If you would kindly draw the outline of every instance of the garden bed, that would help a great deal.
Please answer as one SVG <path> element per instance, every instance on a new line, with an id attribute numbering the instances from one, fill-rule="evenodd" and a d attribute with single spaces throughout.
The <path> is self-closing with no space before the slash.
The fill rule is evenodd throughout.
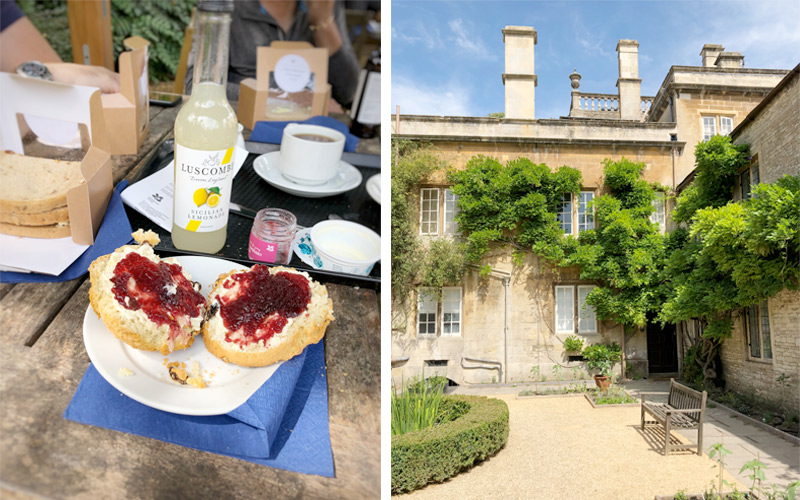
<path id="1" fill-rule="evenodd" d="M 596 389 L 590 390 L 585 393 L 586 398 L 594 408 L 619 407 L 638 406 L 641 402 L 636 398 L 620 387 L 616 386 L 612 386 L 606 394 Z"/>

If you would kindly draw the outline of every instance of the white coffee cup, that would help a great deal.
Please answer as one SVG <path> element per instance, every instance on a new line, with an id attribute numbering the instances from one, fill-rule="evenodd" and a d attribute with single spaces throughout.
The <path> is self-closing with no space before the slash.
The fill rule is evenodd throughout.
<path id="1" fill-rule="evenodd" d="M 306 185 L 318 185 L 323 184 L 333 178 L 337 172 L 344 148 L 345 136 L 338 131 L 322 126 L 298 124 L 288 124 L 284 129 L 280 150 L 280 159 L 278 167 L 284 177 L 296 183 Z M 314 137 L 324 139 L 313 140 Z"/>

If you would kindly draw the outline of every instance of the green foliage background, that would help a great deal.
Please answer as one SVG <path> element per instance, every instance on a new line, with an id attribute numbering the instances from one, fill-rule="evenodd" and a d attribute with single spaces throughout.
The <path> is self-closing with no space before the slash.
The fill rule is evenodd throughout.
<path id="1" fill-rule="evenodd" d="M 141 36 L 151 42 L 150 49 L 149 70 L 150 82 L 156 82 L 172 80 L 177 70 L 183 38 L 184 30 L 190 22 L 192 9 L 196 4 L 196 0 L 111 0 L 111 19 L 115 61 L 124 48 L 121 41 L 130 36 Z M 67 14 L 66 0 L 20 0 L 18 4 L 63 60 L 67 62 L 73 62 Z"/>

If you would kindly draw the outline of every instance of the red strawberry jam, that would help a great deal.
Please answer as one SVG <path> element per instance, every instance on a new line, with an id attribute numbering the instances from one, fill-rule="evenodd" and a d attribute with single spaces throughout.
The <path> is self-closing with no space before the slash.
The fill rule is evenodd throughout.
<path id="1" fill-rule="evenodd" d="M 162 261 L 157 263 L 137 253 L 130 253 L 116 265 L 111 280 L 113 284 L 112 290 L 117 301 L 126 309 L 135 310 L 142 309 L 149 319 L 159 325 L 167 324 L 173 337 L 180 332 L 180 326 L 175 318 L 179 316 L 195 317 L 200 315 L 205 298 L 193 288 L 193 283 L 184 276 L 179 265 Z"/>
<path id="2" fill-rule="evenodd" d="M 256 265 L 249 272 L 233 274 L 222 287 L 230 289 L 235 281 L 240 286 L 236 297 L 228 298 L 216 297 L 221 306 L 220 311 L 224 326 L 231 332 L 235 332 L 242 328 L 244 335 L 236 339 L 231 339 L 229 334 L 225 339 L 243 346 L 263 340 L 265 344 L 269 339 L 284 328 L 289 319 L 297 316 L 306 310 L 311 297 L 310 287 L 307 278 L 299 274 L 281 271 L 273 275 L 266 266 Z"/>

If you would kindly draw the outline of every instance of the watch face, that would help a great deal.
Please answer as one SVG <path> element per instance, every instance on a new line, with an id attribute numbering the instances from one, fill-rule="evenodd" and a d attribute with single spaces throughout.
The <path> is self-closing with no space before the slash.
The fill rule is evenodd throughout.
<path id="1" fill-rule="evenodd" d="M 45 65 L 36 61 L 28 61 L 19 66 L 16 73 L 29 77 L 47 80 L 52 80 L 52 76 Z"/>

